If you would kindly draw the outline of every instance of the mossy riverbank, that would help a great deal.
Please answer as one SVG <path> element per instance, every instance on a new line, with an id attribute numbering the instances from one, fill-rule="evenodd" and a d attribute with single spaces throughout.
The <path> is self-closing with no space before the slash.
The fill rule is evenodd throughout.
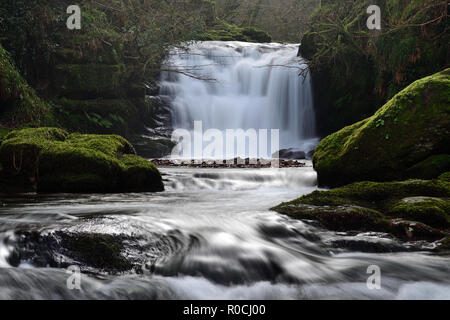
<path id="1" fill-rule="evenodd" d="M 43 128 L 34 129 L 25 129 L 13 131 L 7 134 L 0 146 L 0 181 L 2 185 L 2 191 L 70 192 L 77 193 L 153 191 L 164 191 L 161 175 L 153 163 L 137 156 L 131 144 L 122 137 L 115 135 L 100 135 L 70 134 L 63 130 L 56 128 Z"/>

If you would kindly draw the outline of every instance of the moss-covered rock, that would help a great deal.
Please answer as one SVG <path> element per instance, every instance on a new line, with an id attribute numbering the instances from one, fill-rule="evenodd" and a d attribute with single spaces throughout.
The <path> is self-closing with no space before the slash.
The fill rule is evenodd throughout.
<path id="1" fill-rule="evenodd" d="M 64 230 L 47 233 L 43 233 L 34 230 L 30 231 L 17 230 L 15 240 L 8 239 L 9 243 L 14 249 L 7 261 L 14 266 L 18 266 L 21 261 L 26 261 L 37 267 L 67 268 L 71 265 L 78 265 L 84 270 L 91 272 L 105 272 L 113 274 L 128 271 L 132 269 L 134 265 L 133 261 L 126 256 L 127 251 L 125 247 L 130 242 L 137 246 L 138 239 L 122 234 L 103 234 L 97 233 L 75 232 Z"/>
<path id="2" fill-rule="evenodd" d="M 318 173 L 318 179 L 321 186 L 331 187 L 344 185 L 352 182 L 369 180 L 374 181 L 384 181 L 401 180 L 410 177 L 415 170 L 408 172 L 407 168 L 412 168 L 431 156 L 438 154 L 448 154 L 450 143 L 450 68 L 435 75 L 416 81 L 398 94 L 371 117 L 339 131 L 323 139 L 316 148 L 313 159 L 314 166 Z"/>
<path id="3" fill-rule="evenodd" d="M 269 43 L 272 41 L 271 36 L 264 31 L 252 27 L 242 28 L 238 27 L 234 25 L 221 21 L 219 21 L 215 26 L 206 32 L 199 36 L 199 40 L 208 41 L 239 41 L 248 42 L 265 43 Z"/>
<path id="4" fill-rule="evenodd" d="M 59 236 L 61 237 L 61 246 L 69 251 L 72 256 L 78 260 L 90 266 L 101 269 L 105 269 L 111 271 L 126 271 L 131 269 L 133 265 L 123 257 L 122 253 L 123 247 L 122 240 L 119 236 L 115 236 L 106 234 L 90 234 L 86 233 L 76 234 L 59 232 Z"/>
<path id="5" fill-rule="evenodd" d="M 390 233 L 402 238 L 413 239 L 428 239 L 435 240 L 446 235 L 438 230 L 447 230 L 450 226 L 449 213 L 450 182 L 435 180 L 412 180 L 400 182 L 388 182 L 384 183 L 370 182 L 360 182 L 327 191 L 317 191 L 289 202 L 281 204 L 271 209 L 298 219 L 316 220 L 326 228 L 337 231 L 359 230 L 364 231 L 378 231 Z M 410 230 L 410 225 L 417 225 L 416 232 Z"/>
<path id="6" fill-rule="evenodd" d="M 1 122 L 6 122 L 13 125 L 20 125 L 24 123 L 31 125 L 47 124 L 52 122 L 50 110 L 48 106 L 37 96 L 35 92 L 27 83 L 20 74 L 12 62 L 7 52 L 6 52 L 0 44 L 0 118 Z"/>
<path id="7" fill-rule="evenodd" d="M 419 221 L 433 227 L 442 228 L 450 228 L 450 201 L 444 198 L 422 197 L 409 197 L 401 200 L 389 210 L 388 215 L 414 221 Z"/>
<path id="8" fill-rule="evenodd" d="M 444 172 L 450 170 L 450 155 L 447 154 L 443 155 L 435 155 L 428 158 L 424 160 L 413 166 L 407 170 L 406 175 L 412 178 L 428 179 L 432 179 L 437 177 Z"/>
<path id="9" fill-rule="evenodd" d="M 8 134 L 0 146 L 0 164 L 2 169 L 1 174 L 2 179 L 9 181 L 21 181 L 22 185 L 36 186 L 38 192 L 119 192 L 144 191 L 162 191 L 164 188 L 160 174 L 154 164 L 137 156 L 131 144 L 122 137 L 115 135 L 95 135 L 69 134 L 63 130 L 55 128 L 40 128 L 36 129 L 26 129 L 14 131 Z"/>
<path id="10" fill-rule="evenodd" d="M 283 203 L 279 206 L 272 209 L 278 212 L 298 219 L 311 220 L 319 221 L 318 222 L 328 229 L 335 231 L 361 230 L 366 231 L 385 231 L 389 228 L 389 224 L 388 220 L 384 218 L 382 214 L 375 210 L 353 205 L 325 206 L 318 206 L 300 203 L 299 202 Z"/>

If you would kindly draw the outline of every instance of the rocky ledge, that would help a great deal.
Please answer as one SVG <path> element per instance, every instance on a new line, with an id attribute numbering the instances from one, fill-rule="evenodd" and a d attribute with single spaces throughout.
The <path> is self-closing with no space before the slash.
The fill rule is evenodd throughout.
<path id="1" fill-rule="evenodd" d="M 63 130 L 56 128 L 30 128 L 10 132 L 1 140 L 0 149 L 0 191 L 5 192 L 60 192 L 83 193 L 124 192 L 148 192 L 163 191 L 164 187 L 160 173 L 153 163 L 136 155 L 134 148 L 128 141 L 118 135 L 100 135 L 70 134 Z"/>
<path id="2" fill-rule="evenodd" d="M 276 167 L 273 161 L 278 161 L 278 167 L 282 168 L 293 167 L 306 167 L 307 165 L 304 161 L 276 159 L 277 160 L 259 159 L 249 159 L 236 158 L 228 160 L 203 160 L 199 161 L 193 160 L 183 160 L 161 159 L 152 159 L 152 162 L 156 165 L 166 167 L 179 167 L 202 168 L 267 168 Z"/>
<path id="3" fill-rule="evenodd" d="M 431 241 L 442 240 L 441 247 L 447 249 L 450 233 L 450 185 L 449 174 L 447 173 L 434 180 L 411 180 L 399 182 L 360 182 L 327 191 L 317 191 L 290 202 L 281 204 L 271 209 L 298 219 L 316 221 L 329 230 L 338 231 L 346 231 L 379 232 L 388 233 L 404 241 L 415 241 L 422 240 Z"/>

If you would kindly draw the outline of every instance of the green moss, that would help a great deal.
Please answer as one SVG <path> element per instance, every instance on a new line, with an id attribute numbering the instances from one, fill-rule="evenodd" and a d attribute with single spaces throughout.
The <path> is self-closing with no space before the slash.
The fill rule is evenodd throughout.
<path id="1" fill-rule="evenodd" d="M 357 181 L 371 180 L 378 181 L 401 180 L 409 177 L 406 170 L 441 150 L 445 150 L 450 143 L 450 75 L 448 70 L 442 72 L 415 82 L 395 96 L 371 117 L 353 125 L 345 128 L 323 139 L 316 149 L 313 158 L 314 166 L 318 173 L 319 184 L 323 186 L 338 186 Z"/>
<path id="2" fill-rule="evenodd" d="M 70 233 L 60 233 L 62 239 L 61 246 L 71 251 L 71 255 L 89 265 L 98 268 L 105 269 L 109 271 L 126 271 L 132 269 L 132 264 L 124 258 L 122 254 L 123 248 L 123 243 L 121 238 L 113 235 L 89 233 L 74 234 Z"/>
<path id="3" fill-rule="evenodd" d="M 450 171 L 445 173 L 444 173 L 437 178 L 440 180 L 442 180 L 450 183 Z"/>
<path id="4" fill-rule="evenodd" d="M 12 62 L 7 53 L 0 44 L 0 114 L 2 122 L 7 122 L 12 125 L 19 126 L 25 123 L 29 125 L 40 125 L 52 122 L 51 114 L 47 105 L 37 96 L 35 92 L 22 77 Z"/>
<path id="5" fill-rule="evenodd" d="M 438 228 L 446 228 L 450 227 L 450 217 L 448 213 L 450 213 L 450 202 L 448 199 L 444 199 L 428 197 L 409 197 L 401 200 L 389 210 L 388 215 L 395 217 L 398 217 L 413 221 L 417 221 L 422 222 L 430 226 Z"/>
<path id="6" fill-rule="evenodd" d="M 271 37 L 266 32 L 252 27 L 242 28 L 236 26 L 228 23 L 219 21 L 214 28 L 210 30 L 199 36 L 199 40 L 208 41 L 208 40 L 219 41 L 241 41 L 246 42 L 269 43 L 272 41 Z"/>
<path id="7" fill-rule="evenodd" d="M 96 135 L 68 134 L 63 130 L 55 128 L 39 128 L 37 129 L 26 129 L 14 131 L 8 134 L 0 147 L 0 163 L 3 169 L 2 176 L 7 179 L 15 179 L 19 181 L 27 181 L 31 184 L 37 184 L 38 192 L 98 192 L 143 191 L 162 191 L 164 187 L 158 170 L 152 163 L 135 155 L 134 149 L 128 141 L 118 135 Z"/>
<path id="8" fill-rule="evenodd" d="M 360 182 L 327 191 L 316 191 L 287 203 L 283 203 L 273 208 L 277 212 L 289 215 L 295 218 L 302 219 L 317 220 L 326 227 L 333 230 L 365 230 L 391 232 L 397 235 L 401 232 L 389 222 L 390 219 L 399 218 L 422 222 L 438 228 L 445 229 L 449 226 L 448 212 L 450 211 L 448 197 L 450 197 L 450 183 L 440 180 L 408 180 L 410 181 L 380 183 L 374 182 Z"/>
<path id="9" fill-rule="evenodd" d="M 11 130 L 12 129 L 0 127 L 0 145 L 1 143 L 1 142 Z"/>
<path id="10" fill-rule="evenodd" d="M 399 199 L 411 196 L 450 197 L 450 183 L 436 180 L 427 181 L 421 180 L 408 180 L 410 181 L 381 183 L 373 182 L 360 182 L 327 191 L 316 191 L 291 202 L 293 204 L 307 204 L 321 206 L 328 205 L 328 206 L 351 205 L 356 203 L 360 205 L 367 206 L 380 210 L 385 210 L 391 199 Z"/>
<path id="11" fill-rule="evenodd" d="M 390 225 L 388 220 L 378 211 L 367 208 L 351 205 L 325 206 L 317 206 L 296 202 L 282 204 L 272 209 L 280 213 L 288 215 L 297 219 L 311 220 L 315 220 L 322 224 L 325 228 L 335 231 L 347 231 L 351 230 L 370 231 L 386 231 L 390 230 Z"/>
<path id="12" fill-rule="evenodd" d="M 432 156 L 417 164 L 413 166 L 407 170 L 407 175 L 411 177 L 425 179 L 432 179 L 437 177 L 444 172 L 450 170 L 450 155 L 438 155 Z"/>
<path id="13" fill-rule="evenodd" d="M 153 163 L 134 154 L 125 154 L 120 159 L 123 170 L 121 182 L 124 190 L 140 192 L 138 191 L 159 191 L 164 189 L 160 172 Z M 141 187 L 145 185 L 145 188 Z"/>
<path id="14" fill-rule="evenodd" d="M 135 152 L 133 147 L 127 140 L 120 136 L 116 135 L 106 135 L 84 134 L 72 134 L 68 136 L 67 143 L 74 147 L 82 147 L 90 149 L 94 149 L 99 151 L 111 157 L 119 157 L 123 154 L 134 154 Z"/>

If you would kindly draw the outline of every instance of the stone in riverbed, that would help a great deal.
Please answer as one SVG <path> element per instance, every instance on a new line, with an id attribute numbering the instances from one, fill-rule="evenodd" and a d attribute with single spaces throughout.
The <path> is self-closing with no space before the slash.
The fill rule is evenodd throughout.
<path id="1" fill-rule="evenodd" d="M 70 265 L 76 264 L 86 268 L 94 268 L 105 272 L 112 273 L 122 272 L 131 270 L 134 266 L 132 262 L 126 259 L 123 254 L 125 241 L 135 241 L 137 240 L 125 235 L 102 234 L 96 233 L 79 233 L 63 231 L 57 231 L 46 234 L 42 234 L 36 231 L 17 231 L 14 246 L 14 251 L 8 258 L 8 262 L 14 266 L 18 266 L 21 261 L 27 261 L 37 267 L 43 267 L 66 268 Z"/>
<path id="2" fill-rule="evenodd" d="M 155 165 L 148 161 L 137 156 L 131 144 L 122 137 L 115 135 L 95 135 L 69 134 L 63 130 L 56 128 L 36 128 L 13 131 L 7 135 L 0 146 L 0 178 L 6 186 L 16 186 L 18 190 L 28 191 L 34 187 L 40 192 L 62 192 L 85 193 L 110 192 L 159 191 L 164 190 L 161 176 Z"/>

